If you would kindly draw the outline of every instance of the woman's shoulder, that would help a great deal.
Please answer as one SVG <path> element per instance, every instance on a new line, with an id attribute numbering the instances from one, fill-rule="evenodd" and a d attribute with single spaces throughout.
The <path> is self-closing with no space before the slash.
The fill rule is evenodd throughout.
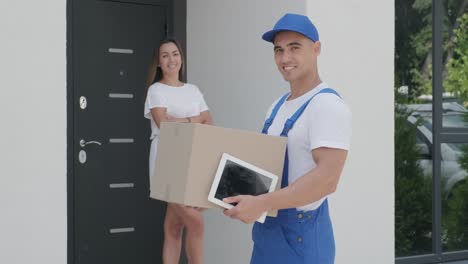
<path id="1" fill-rule="evenodd" d="M 185 83 L 184 85 L 188 88 L 199 90 L 197 85 L 190 83 Z"/>
<path id="2" fill-rule="evenodd" d="M 149 86 L 148 91 L 150 93 L 155 93 L 164 91 L 166 87 L 162 83 L 156 82 L 154 83 L 153 84 Z"/>
<path id="3" fill-rule="evenodd" d="M 158 82 L 153 83 L 151 86 L 150 84 L 150 89 L 161 89 L 165 87 L 167 85 L 163 85 L 165 84 Z"/>
<path id="4" fill-rule="evenodd" d="M 189 83 L 185 83 L 186 88 L 196 93 L 201 94 L 201 92 L 197 85 Z"/>

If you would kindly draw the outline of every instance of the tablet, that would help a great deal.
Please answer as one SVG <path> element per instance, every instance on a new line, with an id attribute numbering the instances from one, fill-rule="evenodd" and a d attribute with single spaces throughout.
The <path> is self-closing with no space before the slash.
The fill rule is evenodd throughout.
<path id="1" fill-rule="evenodd" d="M 214 180 L 209 193 L 208 200 L 211 202 L 228 209 L 232 208 L 237 204 L 229 204 L 222 201 L 225 198 L 240 195 L 259 195 L 274 191 L 278 180 L 278 176 L 256 166 L 225 153 L 224 152 L 215 175 Z M 264 212 L 260 218 L 256 221 L 263 223 L 268 212 Z"/>

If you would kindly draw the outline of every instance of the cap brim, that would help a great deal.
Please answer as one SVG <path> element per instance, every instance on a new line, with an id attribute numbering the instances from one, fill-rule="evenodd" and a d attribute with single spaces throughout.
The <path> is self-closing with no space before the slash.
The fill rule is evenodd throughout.
<path id="1" fill-rule="evenodd" d="M 267 32 L 262 35 L 262 39 L 268 42 L 273 42 L 275 36 L 278 32 L 283 31 L 285 30 L 283 29 L 278 29 L 274 30 L 271 30 Z"/>

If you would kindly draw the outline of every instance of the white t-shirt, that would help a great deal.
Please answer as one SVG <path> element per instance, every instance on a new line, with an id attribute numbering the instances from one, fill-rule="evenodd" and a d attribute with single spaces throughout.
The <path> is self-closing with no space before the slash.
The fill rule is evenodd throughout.
<path id="1" fill-rule="evenodd" d="M 344 101 L 334 94 L 324 93 L 316 96 L 312 100 L 289 132 L 288 137 L 289 179 L 289 185 L 317 166 L 312 158 L 312 150 L 321 147 L 327 147 L 348 150 L 350 146 L 351 130 L 351 113 Z M 285 121 L 289 118 L 310 98 L 321 90 L 328 87 L 326 83 L 322 83 L 305 94 L 293 100 L 285 101 L 279 110 L 272 124 L 269 129 L 268 134 L 279 136 L 282 132 Z M 297 210 L 307 211 L 317 209 L 326 197 L 305 206 L 298 207 Z M 266 118 L 270 116 L 272 110 L 280 98 L 271 105 Z"/>
<path id="2" fill-rule="evenodd" d="M 151 112 L 151 108 L 160 107 L 167 108 L 167 113 L 176 118 L 184 118 L 198 115 L 202 112 L 208 110 L 208 107 L 201 92 L 200 91 L 197 86 L 187 83 L 180 87 L 175 87 L 157 82 L 149 87 L 144 109 L 144 116 L 151 120 L 151 127 L 152 131 L 150 139 L 153 139 L 159 135 L 159 129 L 152 117 Z"/>

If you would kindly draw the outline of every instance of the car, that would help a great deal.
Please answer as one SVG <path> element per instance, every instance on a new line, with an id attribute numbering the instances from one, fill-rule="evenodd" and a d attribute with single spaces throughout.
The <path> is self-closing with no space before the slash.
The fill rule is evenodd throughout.
<path id="1" fill-rule="evenodd" d="M 421 104 L 407 104 L 398 106 L 405 108 L 410 114 L 407 119 L 408 125 L 416 127 L 416 140 L 417 148 L 419 153 L 418 162 L 423 171 L 424 175 L 432 178 L 433 172 L 433 162 L 432 147 L 433 143 L 432 108 L 432 104 L 427 103 Z M 467 180 L 468 172 L 461 167 L 459 161 L 464 153 L 462 148 L 463 144 L 456 143 L 441 143 L 441 177 L 443 181 L 443 190 L 446 197 L 450 196 L 452 189 L 457 185 Z M 442 105 L 443 115 L 442 122 L 443 127 L 450 128 L 468 128 L 468 111 L 464 106 L 457 102 L 444 102 Z"/>

